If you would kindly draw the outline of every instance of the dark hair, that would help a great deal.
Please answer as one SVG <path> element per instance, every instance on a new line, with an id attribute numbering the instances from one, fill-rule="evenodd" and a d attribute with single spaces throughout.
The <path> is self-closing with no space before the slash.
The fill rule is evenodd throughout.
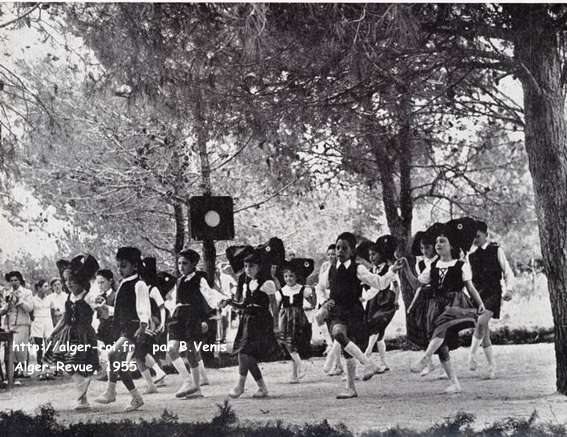
<path id="1" fill-rule="evenodd" d="M 21 286 L 25 286 L 25 281 L 23 278 L 22 274 L 18 271 L 12 271 L 6 274 L 5 275 L 5 280 L 9 282 L 14 277 L 16 277 L 19 281 L 21 285 Z"/>
<path id="2" fill-rule="evenodd" d="M 337 237 L 336 241 L 343 240 L 347 241 L 352 251 L 355 251 L 356 247 L 356 238 L 354 234 L 349 232 L 343 232 Z"/>
<path id="3" fill-rule="evenodd" d="M 86 278 L 75 272 L 70 268 L 66 268 L 63 272 L 67 271 L 69 275 L 70 278 L 77 283 L 78 283 L 81 288 L 85 291 L 89 291 L 90 289 L 90 281 Z M 66 288 L 66 283 L 65 286 Z"/>
<path id="4" fill-rule="evenodd" d="M 336 250 L 336 244 L 330 244 L 327 249 L 327 251 L 332 250 Z"/>
<path id="5" fill-rule="evenodd" d="M 109 269 L 101 269 L 97 271 L 95 276 L 101 276 L 107 280 L 111 283 L 111 287 L 114 291 L 115 287 L 115 283 L 113 274 L 111 270 Z"/>
<path id="6" fill-rule="evenodd" d="M 47 280 L 43 279 L 42 279 L 37 282 L 36 281 L 35 288 L 36 292 L 40 290 L 43 285 L 47 283 Z"/>
<path id="7" fill-rule="evenodd" d="M 478 221 L 476 222 L 477 228 L 477 230 L 482 232 L 486 234 L 487 232 L 488 234 L 488 227 L 486 222 L 482 221 Z"/>
<path id="8" fill-rule="evenodd" d="M 110 281 L 114 281 L 114 277 L 112 271 L 108 269 L 101 269 L 97 271 L 95 276 L 101 276 Z"/>
<path id="9" fill-rule="evenodd" d="M 457 245 L 455 243 L 452 239 L 452 237 L 445 232 L 442 232 L 437 235 L 437 238 L 442 237 L 446 237 L 449 242 L 451 249 L 451 255 L 453 259 L 457 259 L 457 261 L 460 257 L 460 247 Z"/>

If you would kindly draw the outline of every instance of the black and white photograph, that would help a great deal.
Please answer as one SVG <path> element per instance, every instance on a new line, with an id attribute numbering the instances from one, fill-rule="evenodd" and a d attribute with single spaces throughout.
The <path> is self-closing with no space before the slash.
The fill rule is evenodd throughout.
<path id="1" fill-rule="evenodd" d="M 559 3 L 247 3 L 73 2 L 0 2 L 0 436 L 339 436 L 567 436 L 567 5 Z"/>

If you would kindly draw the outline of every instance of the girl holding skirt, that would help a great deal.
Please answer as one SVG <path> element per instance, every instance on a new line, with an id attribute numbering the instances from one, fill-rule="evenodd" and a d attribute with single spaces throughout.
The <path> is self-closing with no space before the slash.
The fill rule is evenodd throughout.
<path id="1" fill-rule="evenodd" d="M 469 264 L 459 258 L 461 248 L 458 243 L 461 239 L 457 231 L 445 225 L 437 234 L 435 248 L 439 258 L 435 261 L 416 278 L 412 274 L 406 261 L 405 264 L 406 274 L 415 281 L 416 289 L 421 283 L 419 294 L 427 300 L 426 313 L 421 327 L 427 334 L 429 341 L 425 354 L 420 360 L 411 366 L 411 372 L 420 373 L 429 363 L 433 354 L 437 353 L 445 371 L 451 383 L 444 392 L 449 393 L 456 393 L 461 391 L 461 387 L 450 359 L 449 351 L 460 347 L 458 335 L 461 330 L 474 327 L 479 314 L 484 313 L 484 305 L 472 282 L 472 275 Z M 476 309 L 468 297 L 462 290 L 466 287 L 478 307 Z"/>
<path id="2" fill-rule="evenodd" d="M 244 393 L 247 376 L 250 371 L 259 389 L 253 394 L 253 398 L 263 398 L 268 396 L 268 390 L 257 362 L 271 357 L 277 349 L 277 344 L 274 333 L 274 323 L 270 308 L 271 299 L 277 291 L 274 282 L 270 277 L 268 272 L 263 272 L 261 268 L 262 261 L 259 251 L 255 250 L 244 258 L 244 272 L 239 278 L 237 290 L 234 299 L 224 301 L 222 305 L 230 305 L 242 311 L 237 333 L 232 350 L 238 354 L 239 370 L 239 379 L 237 384 L 229 393 L 230 398 L 238 398 Z"/>
<path id="3" fill-rule="evenodd" d="M 279 336 L 278 341 L 286 350 L 289 354 L 292 360 L 292 372 L 290 383 L 295 384 L 306 375 L 306 369 L 300 357 L 300 351 L 310 344 L 310 336 L 311 332 L 308 319 L 303 308 L 304 300 L 312 295 L 312 290 L 301 283 L 311 274 L 314 268 L 314 263 L 312 259 L 295 258 L 283 264 L 283 273 L 285 284 L 280 291 L 279 326 Z"/>
<path id="4" fill-rule="evenodd" d="M 99 367 L 96 333 L 92 325 L 95 304 L 94 297 L 89 295 L 90 281 L 94 276 L 99 267 L 98 263 L 94 257 L 79 255 L 70 262 L 61 260 L 57 263 L 62 272 L 63 280 L 69 292 L 65 307 L 64 315 L 52 332 L 44 357 L 44 361 L 57 367 L 68 366 L 64 367 L 72 376 L 77 388 L 77 404 L 76 409 L 81 410 L 90 408 L 87 398 L 87 391 L 93 374 Z"/>
<path id="5" fill-rule="evenodd" d="M 363 291 L 362 298 L 366 301 L 365 316 L 369 337 L 365 355 L 370 358 L 375 344 L 377 344 L 380 360 L 379 374 L 390 370 L 386 360 L 386 345 L 384 340 L 385 330 L 392 320 L 399 307 L 398 301 L 400 292 L 399 279 L 396 274 L 396 279 L 387 287 L 381 290 L 370 288 Z M 397 247 L 397 240 L 392 235 L 386 235 L 379 238 L 376 243 L 369 248 L 369 258 L 373 265 L 372 272 L 381 276 L 385 275 L 396 260 L 394 254 Z"/>

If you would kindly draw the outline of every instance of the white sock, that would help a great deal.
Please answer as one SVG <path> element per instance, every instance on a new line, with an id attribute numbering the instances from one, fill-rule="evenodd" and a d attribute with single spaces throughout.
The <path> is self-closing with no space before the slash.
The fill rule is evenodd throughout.
<path id="1" fill-rule="evenodd" d="M 203 380 L 207 379 L 206 368 L 205 368 L 203 360 L 199 360 L 198 364 L 198 368 L 201 376 Z"/>
<path id="2" fill-rule="evenodd" d="M 131 394 L 131 395 L 133 399 L 142 399 L 142 397 L 136 388 L 133 389 L 128 392 Z"/>
<path id="3" fill-rule="evenodd" d="M 152 366 L 152 368 L 155 372 L 157 377 L 164 375 L 165 372 L 163 371 L 157 362 Z"/>
<path id="4" fill-rule="evenodd" d="M 294 363 L 299 367 L 301 364 L 301 359 L 298 353 L 296 352 L 291 352 L 290 355 Z"/>
<path id="5" fill-rule="evenodd" d="M 494 369 L 494 362 L 493 351 L 492 346 L 488 346 L 483 348 L 485 356 L 487 360 L 488 364 L 490 368 Z"/>
<path id="6" fill-rule="evenodd" d="M 382 363 L 385 366 L 387 366 L 386 361 L 386 345 L 384 340 L 381 340 L 377 343 L 379 355 Z"/>
<path id="7" fill-rule="evenodd" d="M 154 385 L 149 369 L 145 369 L 145 370 L 141 372 L 142 375 L 145 380 L 148 387 L 153 387 Z"/>
<path id="8" fill-rule="evenodd" d="M 470 358 L 476 358 L 477 353 L 482 339 L 477 338 L 476 335 L 473 334 L 471 343 Z"/>
<path id="9" fill-rule="evenodd" d="M 181 357 L 176 358 L 178 359 L 172 360 L 172 363 L 175 368 L 179 374 L 180 375 L 181 375 L 184 380 L 188 380 L 189 378 L 189 373 L 183 360 Z"/>
<path id="10" fill-rule="evenodd" d="M 110 394 L 116 394 L 116 382 L 110 382 L 110 380 L 107 384 L 107 392 Z"/>

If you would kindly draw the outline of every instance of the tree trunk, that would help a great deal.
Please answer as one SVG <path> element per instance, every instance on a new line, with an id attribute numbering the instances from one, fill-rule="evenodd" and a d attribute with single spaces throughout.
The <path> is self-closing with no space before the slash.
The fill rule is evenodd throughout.
<path id="1" fill-rule="evenodd" d="M 555 329 L 555 339 L 557 390 L 563 394 L 567 394 L 567 158 L 566 125 L 561 80 L 561 61 L 557 34 L 552 30 L 547 18 L 547 5 L 508 5 L 509 11 L 514 19 L 515 41 L 515 56 L 527 69 L 531 76 L 525 72 L 520 76 L 524 93 L 525 129 L 525 141 L 534 188 L 536 209 L 543 258 L 548 277 L 549 290 Z"/>
<path id="2" fill-rule="evenodd" d="M 183 250 L 185 242 L 185 225 L 184 218 L 183 207 L 181 203 L 177 203 L 172 207 L 174 207 L 175 227 L 175 232 L 174 253 L 176 254 Z"/>
<path id="3" fill-rule="evenodd" d="M 196 91 L 195 108 L 195 112 L 198 148 L 200 157 L 203 196 L 211 196 L 212 190 L 210 176 L 210 166 L 207 148 L 207 132 L 206 121 L 204 116 L 203 101 L 203 92 L 201 88 Z M 205 271 L 207 274 L 209 285 L 214 286 L 216 264 L 216 250 L 214 240 L 205 240 L 203 243 L 203 259 Z"/>
<path id="4" fill-rule="evenodd" d="M 382 189 L 383 204 L 390 233 L 400 240 L 399 249 L 412 265 L 413 261 L 408 249 L 412 236 L 413 202 L 411 188 L 412 140 L 411 136 L 412 110 L 411 97 L 407 91 L 402 97 L 399 112 L 400 129 L 397 136 L 392 139 L 392 147 L 396 153 L 389 154 L 385 145 L 380 143 L 376 136 L 369 134 L 367 138 L 371 145 L 376 160 L 378 164 Z M 410 304 L 415 292 L 405 277 L 401 277 L 401 288 L 402 298 L 406 307 Z M 398 156 L 400 174 L 399 191 L 394 178 L 395 170 L 395 164 L 393 156 Z"/>

